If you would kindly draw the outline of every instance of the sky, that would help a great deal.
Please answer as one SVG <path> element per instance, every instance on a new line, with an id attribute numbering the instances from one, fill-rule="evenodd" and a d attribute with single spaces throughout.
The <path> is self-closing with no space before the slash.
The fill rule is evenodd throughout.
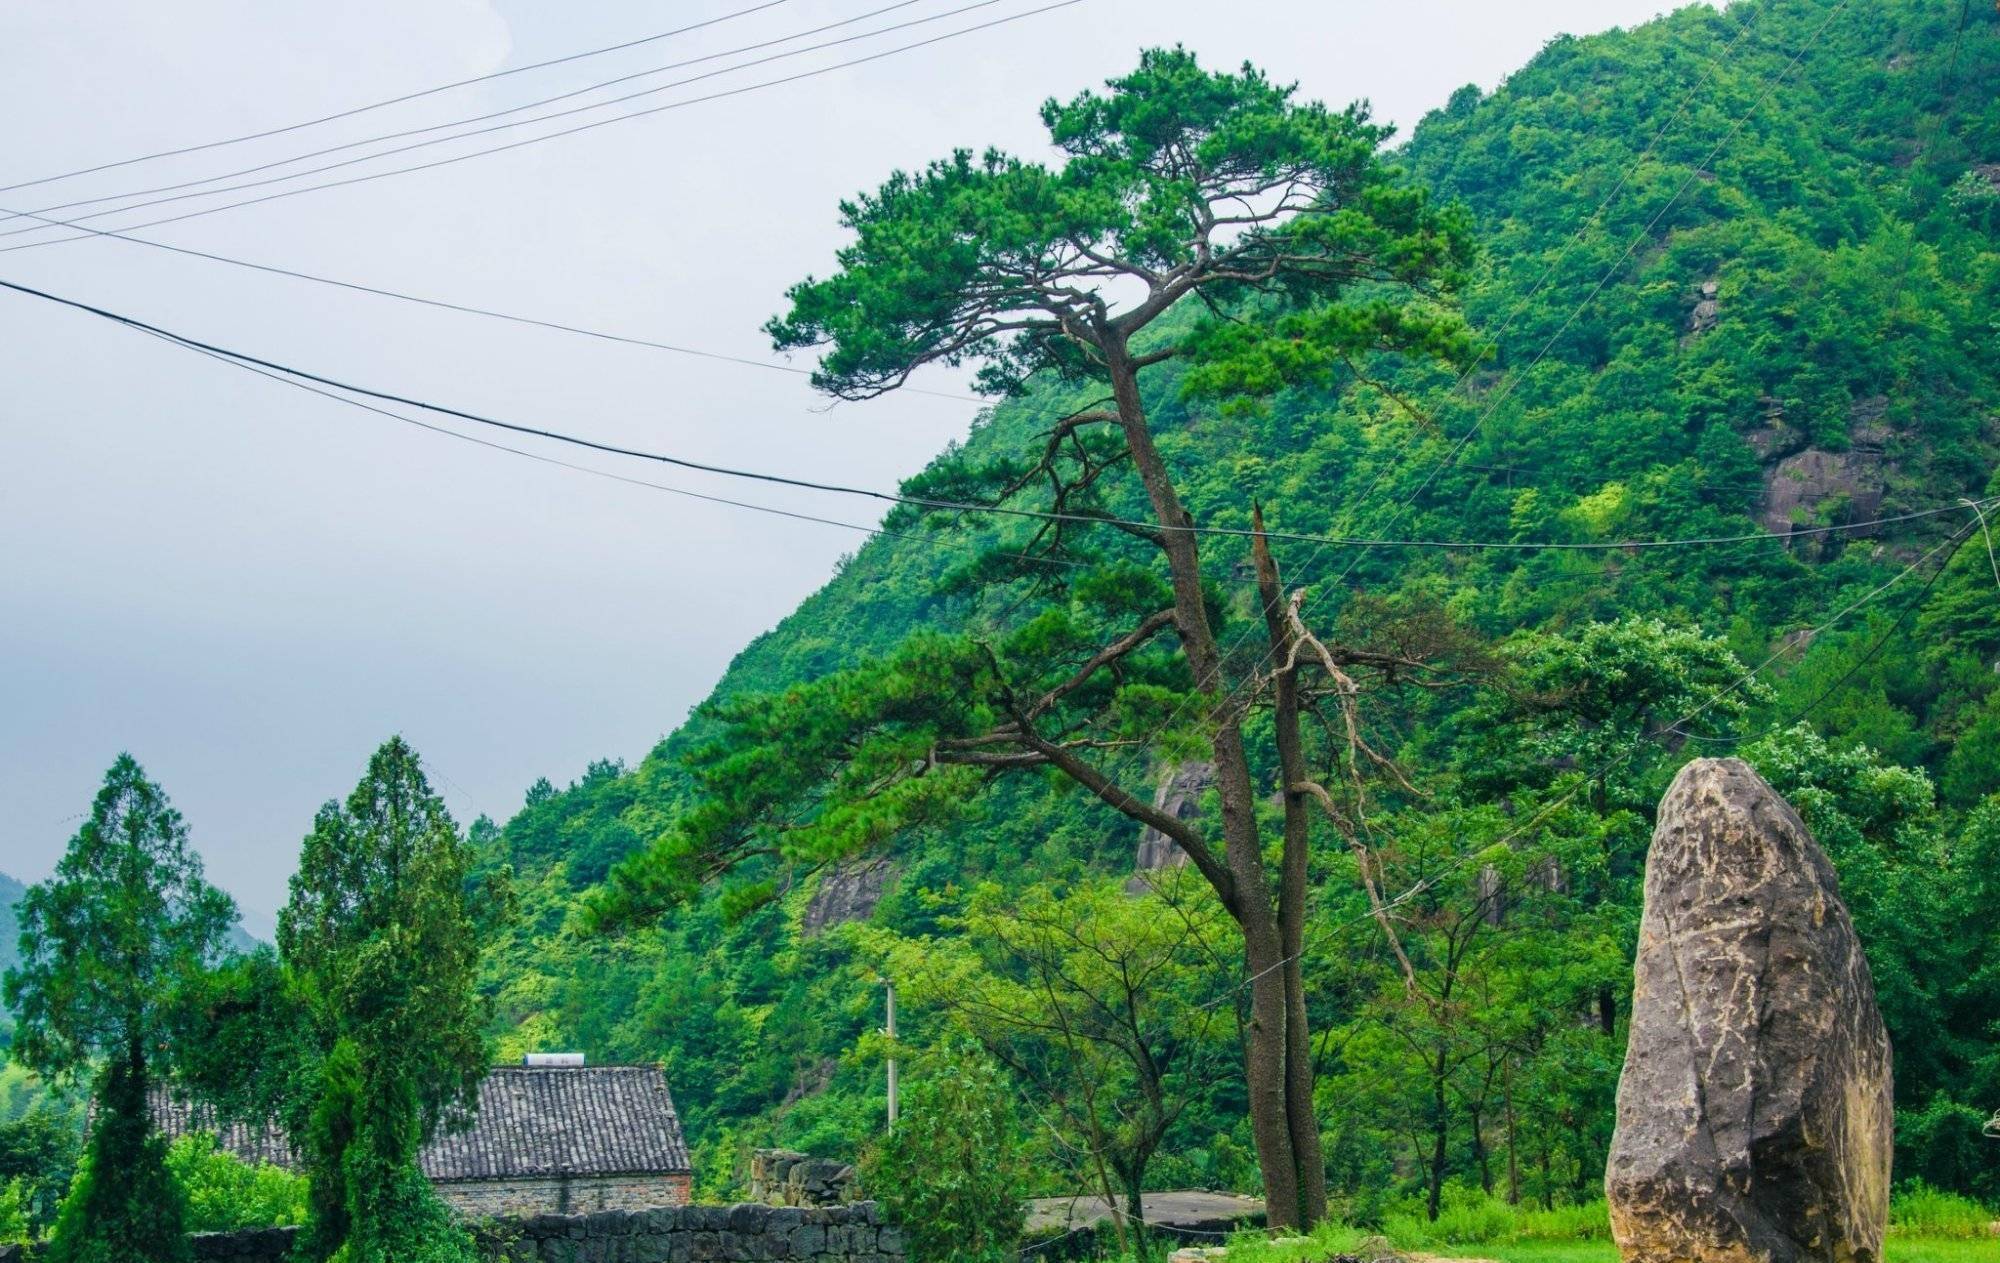
<path id="1" fill-rule="evenodd" d="M 860 534 L 684 498 L 476 446 L 327 400 L 46 301 L 0 291 L 0 870 L 30 881 L 47 876 L 117 753 L 131 751 L 181 808 L 212 879 L 237 897 L 253 931 L 269 927 L 315 807 L 350 790 L 375 745 L 399 731 L 419 750 L 453 813 L 506 819 L 538 776 L 566 784 L 595 757 L 638 759 L 706 694 L 737 651 L 825 581 Z M 567 120 L 571 124 L 763 82 L 1016 15 L 988 28 L 853 66 L 427 170 L 274 200 L 134 232 L 189 249 L 760 362 L 761 368 L 427 308 L 108 239 L 47 230 L 0 238 L 0 276 L 269 359 L 476 412 L 700 460 L 888 489 L 965 431 L 976 403 L 911 393 L 830 408 L 758 332 L 793 281 L 831 268 L 841 199 L 959 146 L 1047 155 L 1036 107 L 1129 68 L 1141 46 L 1182 43 L 1216 66 L 1248 61 L 1332 104 L 1363 98 L 1405 129 L 1464 83 L 1491 89 L 1553 36 L 1649 20 L 1662 0 L 1075 0 L 991 0 L 960 15 L 711 77 Z M 308 6 L 256 0 L 17 0 L 0 8 L 0 187 L 259 131 L 739 13 L 760 2 L 370 0 Z M 69 219 L 126 203 L 47 208 L 222 175 L 373 137 L 461 119 L 889 9 L 816 36 L 711 60 L 547 107 L 560 110 L 965 7 L 974 0 L 780 0 L 669 39 L 470 85 L 284 134 L 0 191 L 0 207 Z M 536 452 L 650 481 L 867 525 L 870 504 L 540 447 Z M 90 220 L 112 230 L 273 192 L 408 165 L 555 130 L 547 123 L 277 183 Z M 392 146 L 386 143 L 310 159 L 311 168 Z M 222 181 L 233 184 L 295 174 L 289 165 Z M 933 375 L 918 384 L 948 396 L 964 383 Z"/>

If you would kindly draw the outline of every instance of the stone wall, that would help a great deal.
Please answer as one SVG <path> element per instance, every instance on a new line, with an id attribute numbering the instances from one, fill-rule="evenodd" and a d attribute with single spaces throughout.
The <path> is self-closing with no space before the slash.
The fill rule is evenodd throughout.
<path id="1" fill-rule="evenodd" d="M 609 1212 L 579 1217 L 535 1217 L 499 1227 L 493 1257 L 506 1263 L 872 1263 L 902 1263 L 905 1253 L 901 1229 L 882 1223 L 874 1202 L 823 1208 L 777 1207 L 748 1203 L 727 1207 L 678 1207 L 639 1212 Z"/>
<path id="2" fill-rule="evenodd" d="M 689 1174 L 600 1177 L 558 1177 L 496 1181 L 439 1182 L 434 1187 L 442 1199 L 466 1218 L 479 1219 L 506 1216 L 520 1218 L 536 1215 L 579 1215 L 608 1210 L 638 1210 L 685 1205 L 691 1200 Z"/>
<path id="3" fill-rule="evenodd" d="M 678 1206 L 639 1211 L 608 1210 L 586 1215 L 513 1217 L 482 1221 L 477 1228 L 485 1256 L 499 1263 L 903 1263 L 905 1252 L 901 1229 L 882 1223 L 874 1202 L 840 1207 L 808 1208 L 742 1204 L 724 1207 Z M 295 1229 L 269 1229 L 195 1236 L 196 1263 L 285 1263 Z M 4 1248 L 0 1248 L 0 1263 L 7 1263 Z"/>
<path id="4" fill-rule="evenodd" d="M 755 1149 L 750 1158 L 750 1196 L 753 1202 L 786 1206 L 829 1206 L 851 1203 L 860 1199 L 861 1192 L 857 1172 L 852 1165 L 813 1158 L 804 1153 L 778 1149 Z"/>

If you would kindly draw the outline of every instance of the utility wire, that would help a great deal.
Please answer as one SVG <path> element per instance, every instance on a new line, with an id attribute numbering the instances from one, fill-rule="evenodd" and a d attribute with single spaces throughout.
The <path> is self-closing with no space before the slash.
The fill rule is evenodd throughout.
<path id="1" fill-rule="evenodd" d="M 1257 535 L 1255 529 L 1184 524 L 1164 526 L 1106 515 L 1054 512 L 906 495 L 703 462 L 508 421 L 349 382 L 197 339 L 120 313 L 10 281 L 0 280 L 1 288 L 54 303 L 171 341 L 176 345 L 359 396 L 612 455 L 652 461 L 706 473 L 929 509 L 1172 532 L 1242 537 Z M 1765 533 L 1663 540 L 1529 542 L 1335 537 L 1292 532 L 1264 532 L 1267 539 L 1345 547 L 1531 551 L 1552 549 L 1602 551 L 1721 545 L 1789 539 L 1795 536 L 1866 528 L 1979 509 L 2000 502 L 1998 497 L 1974 503 L 1961 502 L 1870 521 L 1800 528 L 1787 537 Z"/>
<path id="2" fill-rule="evenodd" d="M 12 211 L 0 206 L 0 216 L 11 215 L 42 220 L 49 224 L 75 228 L 90 235 L 255 271 L 434 308 L 552 330 L 610 342 L 647 348 L 807 377 L 813 370 L 585 327 L 562 322 L 437 299 L 243 259 L 79 223 L 46 217 L 36 212 Z M 977 396 L 905 386 L 907 392 L 938 398 L 984 404 L 988 401 Z"/>
<path id="3" fill-rule="evenodd" d="M 1715 734 L 1699 734 L 1675 731 L 1684 738 L 1706 744 L 1739 744 L 1744 741 L 1758 739 L 1792 727 L 1807 717 L 1878 656 L 1892 638 L 1901 632 L 1911 615 L 1921 608 L 1929 594 L 1947 570 L 1963 544 L 1981 524 L 1973 523 L 1949 539 L 1951 547 L 1930 577 L 1898 614 L 1896 618 L 1866 652 L 1804 705 L 1787 717 L 1753 733 Z"/>
<path id="4" fill-rule="evenodd" d="M 916 3 L 920 0 L 900 0 L 884 7 L 800 32 L 639 71 L 519 105 L 441 123 L 346 142 L 210 176 L 35 208 L 40 212 L 54 212 L 184 190 L 285 167 L 320 157 L 492 120 L 563 101 L 631 81 L 780 44 L 859 22 Z M 496 126 L 465 131 L 261 180 L 144 201 L 73 218 L 89 220 L 153 206 L 279 183 L 437 145 L 585 113 L 758 66 L 926 24 L 996 4 L 1002 0 L 977 0 L 962 7 L 848 36 L 769 55 L 602 101 Z M 4 237 L 43 230 L 32 225 L 0 234 Z"/>
<path id="5" fill-rule="evenodd" d="M 1305 956 L 1308 951 L 1349 926 L 1376 919 L 1421 895 L 1478 858 L 1520 839 L 1578 796 L 1588 785 L 1635 757 L 1648 738 L 1640 736 L 1620 754 L 1609 759 L 1578 780 L 1572 788 L 1536 812 L 1529 820 L 1496 840 L 1459 854 L 1446 867 L 1419 881 L 1383 905 L 1321 929 L 1296 953 L 1288 955 L 1243 979 L 1199 1007 L 1217 1006 L 1269 973 Z M 1903 567 L 1892 577 L 1841 608 L 1810 631 L 1808 642 L 1889 590 L 1943 549 L 1956 547 L 1975 528 L 1968 526 Z M 1678 731 L 1735 693 L 1791 651 L 1799 641 L 1787 641 L 1737 680 L 1713 693 L 1705 702 L 1667 726 L 1669 731 Z"/>
<path id="6" fill-rule="evenodd" d="M 448 83 L 262 131 L 145 154 L 0 187 L 0 192 L 10 192 L 164 158 L 200 152 L 290 133 L 461 88 L 661 41 L 780 6 L 788 0 L 766 0 L 756 5 L 693 24 L 619 43 Z"/>
<path id="7" fill-rule="evenodd" d="M 176 347 L 195 351 L 218 362 L 324 398 L 436 434 L 555 467 L 632 486 L 701 501 L 865 534 L 911 540 L 942 550 L 946 544 L 935 535 L 870 526 L 789 510 L 770 505 L 716 496 L 681 487 L 640 479 L 488 440 L 340 394 L 335 391 L 151 329 L 138 330 Z M 1081 562 L 1002 551 L 996 555 L 1037 564 L 1081 568 Z"/>
<path id="8" fill-rule="evenodd" d="M 128 230 L 155 227 L 285 198 L 437 168 L 668 111 L 810 79 L 1079 4 L 1085 0 L 1058 0 L 1052 3 L 855 58 L 776 78 L 658 105 L 432 161 L 283 190 L 199 210 L 122 226 Z M 36 248 L 78 238 L 70 237 L 27 242 L 5 247 L 0 252 Z M 40 226 L 0 233 L 0 237 L 42 231 Z M 209 196 L 231 191 L 225 187 L 194 196 Z M 247 188 L 276 181 L 259 181 L 236 187 Z M 119 211 L 135 210 L 152 203 L 142 203 Z M 300 172 L 282 179 L 293 179 L 313 172 Z"/>

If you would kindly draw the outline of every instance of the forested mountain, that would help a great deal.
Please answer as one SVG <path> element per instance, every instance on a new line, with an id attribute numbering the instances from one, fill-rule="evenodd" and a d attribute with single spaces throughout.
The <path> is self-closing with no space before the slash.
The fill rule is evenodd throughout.
<path id="1" fill-rule="evenodd" d="M 0 873 L 0 970 L 13 965 L 18 959 L 17 939 L 18 935 L 18 922 L 14 907 L 25 892 L 25 888 L 18 880 Z"/>
<path id="2" fill-rule="evenodd" d="M 0 972 L 19 962 L 18 938 L 19 934 L 19 920 L 16 906 L 26 892 L 26 888 L 19 880 L 0 872 Z M 264 941 L 250 933 L 240 921 L 230 931 L 231 946 L 240 951 L 249 951 Z M 0 1031 L 4 1031 L 8 1021 L 4 1009 L 0 1009 Z"/>
<path id="3" fill-rule="evenodd" d="M 1740 752 L 1798 805 L 1840 868 L 1898 1050 L 1899 1174 L 2000 1197 L 2000 1146 L 1977 1138 L 2000 1085 L 2000 569 L 1965 500 L 2000 492 L 2000 13 L 1936 0 L 1745 0 L 1720 13 L 1698 5 L 1634 30 L 1555 41 L 1493 93 L 1464 87 L 1409 135 L 1396 159 L 1437 196 L 1468 208 L 1481 251 L 1463 306 L 1494 352 L 1461 386 L 1438 368 L 1393 364 L 1238 408 L 1189 401 L 1168 377 L 1148 402 L 1189 511 L 1204 527 L 1249 527 L 1254 501 L 1289 535 L 1556 545 L 1521 549 L 1370 547 L 1276 539 L 1286 584 L 1308 587 L 1326 625 L 1443 617 L 1482 647 L 1489 678 L 1384 708 L 1397 763 L 1420 791 L 1382 806 L 1379 878 L 1406 902 L 1401 965 L 1370 920 L 1355 865 L 1332 839 L 1316 843 L 1307 982 L 1321 1043 L 1321 1112 L 1335 1187 L 1356 1206 L 1447 1176 L 1553 1201 L 1595 1187 L 1609 1137 L 1650 808 L 1678 765 L 1698 754 Z M 999 779 L 953 817 L 894 837 L 888 868 L 763 869 L 644 930 L 611 940 L 574 915 L 617 863 L 670 831 L 696 792 L 685 762 L 723 723 L 708 715 L 672 734 L 635 766 L 597 763 L 565 790 L 538 782 L 512 821 L 478 830 L 490 860 L 516 868 L 522 927 L 484 961 L 508 1049 L 580 1047 L 597 1060 L 665 1061 L 709 1192 L 732 1183 L 741 1145 L 773 1142 L 844 1156 L 880 1127 L 881 1071 L 863 1037 L 881 1020 L 877 971 L 902 942 L 953 939 L 993 890 L 1065 889 L 1132 872 L 1139 828 L 1062 781 Z M 740 654 L 715 692 L 718 701 L 789 689 L 889 655 L 916 630 L 1002 634 L 1079 595 L 1064 578 L 994 576 L 1033 526 L 901 510 L 818 594 Z M 1153 1184 L 1252 1186 L 1241 1084 L 1226 1072 L 1172 1085 L 1189 1097 L 1152 1166 Z M 940 495 L 1088 400 L 1057 382 L 995 407 L 913 484 Z M 1208 545 L 1213 600 L 1238 630 L 1257 624 L 1248 549 Z M 1118 773 L 1148 789 L 1182 768 L 1188 753 L 1156 745 Z M 1143 512 L 1137 480 L 1113 471 L 1099 501 L 1112 514 Z M 941 1039 L 945 1020 L 915 1003 L 903 1015 L 912 1042 Z M 1193 994 L 1226 997 L 1234 977 L 1227 954 Z M 1716 541 L 1655 548 L 1563 547 L 1643 540 Z M 868 909 L 885 886 L 868 931 L 831 924 Z"/>
<path id="4" fill-rule="evenodd" d="M 16 905 L 25 892 L 25 888 L 18 880 L 0 873 L 0 974 L 17 964 L 19 960 L 18 938 L 19 922 Z M 4 1005 L 0 1003 L 0 1045 L 11 1043 L 13 1020 Z"/>

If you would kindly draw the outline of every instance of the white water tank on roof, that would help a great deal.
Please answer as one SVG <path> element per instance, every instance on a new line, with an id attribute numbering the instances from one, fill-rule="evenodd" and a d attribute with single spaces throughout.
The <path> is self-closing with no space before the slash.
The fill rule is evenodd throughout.
<path id="1" fill-rule="evenodd" d="M 524 1053 L 522 1064 L 528 1067 L 563 1068 L 581 1068 L 585 1066 L 585 1054 L 578 1052 Z"/>

